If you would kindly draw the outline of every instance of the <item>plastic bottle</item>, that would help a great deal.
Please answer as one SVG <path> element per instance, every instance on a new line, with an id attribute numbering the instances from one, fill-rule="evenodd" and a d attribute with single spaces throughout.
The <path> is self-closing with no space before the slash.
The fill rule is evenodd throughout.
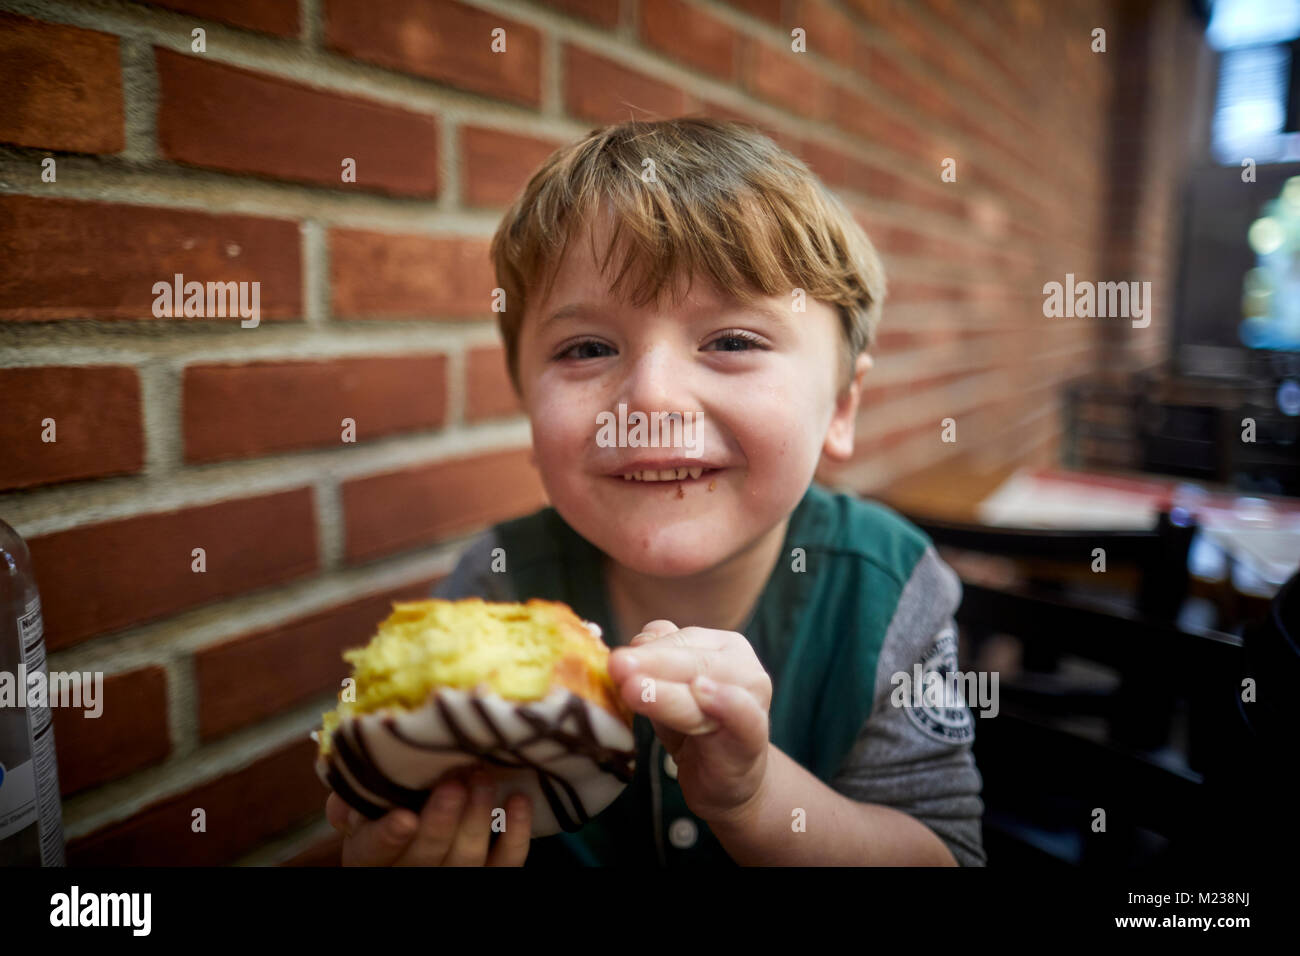
<path id="1" fill-rule="evenodd" d="M 47 672 L 41 607 L 28 548 L 20 536 L 0 519 L 0 866 L 64 866 L 65 854 L 60 792 L 52 722 L 48 699 L 28 708 L 28 675 Z"/>

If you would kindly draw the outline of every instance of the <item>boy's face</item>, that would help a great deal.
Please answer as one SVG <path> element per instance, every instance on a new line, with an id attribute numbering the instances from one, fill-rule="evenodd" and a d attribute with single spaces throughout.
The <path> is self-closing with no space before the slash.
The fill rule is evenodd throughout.
<path id="1" fill-rule="evenodd" d="M 636 308 L 613 299 L 592 255 L 590 235 L 571 240 L 547 300 L 530 305 L 518 341 L 519 376 L 533 437 L 534 458 L 552 505 L 577 532 L 621 565 L 648 576 L 675 577 L 711 569 L 756 543 L 789 515 L 809 485 L 822 453 L 842 461 L 851 454 L 859 384 L 871 360 L 861 357 L 852 387 L 836 397 L 842 331 L 835 310 L 809 297 L 805 312 L 793 312 L 791 295 L 758 299 L 747 305 L 727 300 L 700 277 L 680 303 Z M 602 413 L 616 417 L 624 403 L 631 433 L 632 413 L 676 412 L 697 428 L 675 447 L 604 447 L 600 440 Z M 667 460 L 705 470 L 700 477 L 649 482 L 623 478 L 649 461 L 660 465 Z M 596 249 L 603 257 L 610 230 L 603 218 L 596 233 Z"/>

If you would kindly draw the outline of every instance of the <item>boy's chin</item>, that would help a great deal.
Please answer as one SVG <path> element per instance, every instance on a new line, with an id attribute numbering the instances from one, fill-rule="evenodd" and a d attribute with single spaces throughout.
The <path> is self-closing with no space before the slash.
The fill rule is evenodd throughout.
<path id="1" fill-rule="evenodd" d="M 667 546 L 662 549 L 639 550 L 623 545 L 613 550 L 604 550 L 609 557 L 627 570 L 652 577 L 669 578 L 685 577 L 706 571 L 720 563 L 723 557 L 685 550 L 680 546 Z"/>
<path id="2" fill-rule="evenodd" d="M 644 530 L 624 524 L 611 528 L 607 534 L 591 540 L 611 559 L 630 571 L 657 577 L 681 577 L 707 571 L 726 559 L 728 542 L 720 534 L 709 537 L 676 534 L 667 529 Z"/>

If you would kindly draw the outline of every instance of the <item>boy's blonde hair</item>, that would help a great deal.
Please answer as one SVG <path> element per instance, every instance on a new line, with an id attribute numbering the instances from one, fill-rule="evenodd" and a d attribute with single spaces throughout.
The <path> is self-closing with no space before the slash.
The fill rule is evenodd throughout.
<path id="1" fill-rule="evenodd" d="M 544 281 L 543 301 L 570 240 L 607 203 L 615 224 L 605 259 L 598 261 L 603 275 L 616 249 L 624 250 L 620 269 L 611 289 L 623 298 L 627 279 L 633 283 L 630 302 L 639 307 L 659 299 L 665 287 L 685 276 L 708 274 L 722 291 L 745 303 L 756 295 L 791 295 L 797 287 L 809 297 L 836 306 L 844 332 L 839 388 L 850 383 L 856 357 L 873 343 L 885 292 L 884 268 L 863 229 L 804 164 L 749 124 L 700 117 L 656 121 L 631 121 L 592 130 L 586 137 L 551 154 L 506 213 L 491 243 L 491 256 L 507 305 L 498 318 L 512 384 L 519 395 L 518 340 L 529 293 Z"/>

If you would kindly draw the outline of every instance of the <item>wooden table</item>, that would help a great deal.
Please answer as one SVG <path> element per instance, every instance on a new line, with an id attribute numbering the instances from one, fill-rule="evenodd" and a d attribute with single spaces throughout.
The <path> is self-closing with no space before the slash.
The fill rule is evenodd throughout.
<path id="1" fill-rule="evenodd" d="M 1158 511 L 1167 510 L 1172 502 L 1197 501 L 1201 528 L 1192 553 L 1193 591 L 1221 604 L 1243 598 L 1266 601 L 1300 565 L 1300 498 L 1246 495 L 1227 486 L 1188 481 L 1174 477 L 1130 472 L 1072 471 L 1064 469 L 1017 469 L 1010 466 L 982 470 L 961 460 L 939 464 L 887 486 L 877 497 L 896 509 L 913 516 L 996 527 L 1089 528 L 1153 528 Z M 1180 485 L 1194 484 L 1206 493 L 1195 498 L 1175 494 Z M 1243 498 L 1262 502 L 1262 517 L 1253 520 Z"/>

